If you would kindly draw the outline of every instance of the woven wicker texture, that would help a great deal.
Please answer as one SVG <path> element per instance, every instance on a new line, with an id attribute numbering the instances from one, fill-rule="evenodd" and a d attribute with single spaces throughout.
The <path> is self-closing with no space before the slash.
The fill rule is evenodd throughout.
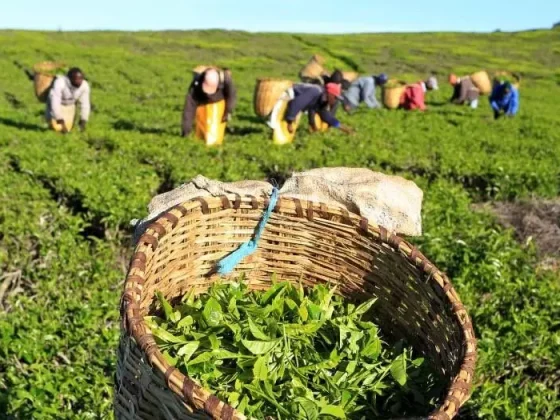
<path id="1" fill-rule="evenodd" d="M 492 84 L 488 75 L 487 71 L 480 71 L 475 73 L 470 76 L 474 84 L 479 90 L 481 94 L 486 95 L 490 94 L 492 90 Z"/>
<path id="2" fill-rule="evenodd" d="M 406 87 L 406 82 L 404 81 L 389 80 L 387 84 L 383 86 L 382 91 L 382 101 L 385 107 L 389 109 L 395 109 L 399 107 L 401 97 Z"/>
<path id="3" fill-rule="evenodd" d="M 215 66 L 207 65 L 198 65 L 192 70 L 193 76 L 193 78 L 197 77 L 198 75 L 203 73 L 209 68 L 216 68 Z"/>
<path id="4" fill-rule="evenodd" d="M 505 78 L 511 81 L 512 81 L 512 85 L 517 89 L 519 89 L 521 81 L 521 75 L 507 71 L 503 70 L 502 71 L 498 71 L 494 73 L 494 80 L 499 79 Z"/>
<path id="5" fill-rule="evenodd" d="M 469 396 L 476 356 L 476 343 L 469 316 L 448 279 L 416 249 L 400 238 L 343 209 L 281 197 L 264 231 L 256 252 L 238 265 L 234 274 L 244 273 L 253 289 L 269 288 L 272 273 L 276 273 L 279 279 L 298 282 L 302 276 L 306 286 L 322 283 L 338 284 L 340 293 L 352 300 L 362 301 L 374 295 L 378 297 L 373 316 L 386 335 L 393 338 L 405 338 L 429 359 L 448 382 L 448 394 L 428 419 L 451 419 Z M 180 204 L 164 214 L 146 230 L 136 247 L 125 284 L 121 310 L 123 328 L 118 355 L 115 397 L 115 414 L 118 419 L 246 419 L 242 415 L 199 386 L 165 361 L 143 319 L 145 315 L 159 310 L 155 293 L 159 291 L 172 302 L 190 290 L 202 293 L 218 278 L 210 274 L 216 262 L 250 238 L 269 200 L 248 196 L 229 195 L 201 198 Z"/>
<path id="6" fill-rule="evenodd" d="M 299 74 L 299 76 L 302 81 L 315 80 L 320 80 L 322 75 L 328 74 L 323 66 L 325 61 L 323 57 L 319 55 L 313 55 L 306 65 L 302 69 Z"/>
<path id="7" fill-rule="evenodd" d="M 360 75 L 356 72 L 348 71 L 344 71 L 343 73 L 342 71 L 343 79 L 349 82 L 352 82 L 356 80 L 359 76 Z"/>
<path id="8" fill-rule="evenodd" d="M 51 62 L 47 61 L 38 63 L 33 66 L 34 74 L 34 86 L 35 94 L 38 100 L 43 103 L 47 101 L 50 88 L 56 76 L 50 73 L 65 66 L 64 63 L 56 62 Z"/>
<path id="9" fill-rule="evenodd" d="M 292 81 L 280 79 L 267 78 L 263 79 L 258 79 L 255 87 L 254 96 L 254 110 L 257 115 L 261 117 L 267 117 L 271 113 L 273 108 L 281 96 L 287 89 L 292 87 L 293 83 Z"/>

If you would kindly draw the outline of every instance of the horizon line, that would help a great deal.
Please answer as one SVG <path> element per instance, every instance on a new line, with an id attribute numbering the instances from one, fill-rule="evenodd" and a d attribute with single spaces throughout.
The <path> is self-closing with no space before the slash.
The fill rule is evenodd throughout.
<path id="1" fill-rule="evenodd" d="M 268 31 L 237 29 L 215 28 L 170 29 L 61 29 L 33 29 L 11 28 L 0 28 L 0 32 L 36 32 L 59 33 L 85 33 L 108 32 L 136 33 L 149 32 L 153 33 L 158 32 L 214 32 L 218 31 L 225 32 L 234 32 L 254 34 L 265 34 L 269 35 L 280 34 L 295 34 L 318 35 L 362 35 L 385 34 L 420 34 L 441 33 L 480 34 L 515 33 L 540 31 L 549 30 L 555 30 L 554 27 L 541 27 L 516 30 L 505 30 L 497 29 L 492 31 L 478 30 L 437 30 L 415 31 L 396 30 L 382 31 L 333 32 L 322 32 L 318 31 L 314 32 L 298 31 Z"/>

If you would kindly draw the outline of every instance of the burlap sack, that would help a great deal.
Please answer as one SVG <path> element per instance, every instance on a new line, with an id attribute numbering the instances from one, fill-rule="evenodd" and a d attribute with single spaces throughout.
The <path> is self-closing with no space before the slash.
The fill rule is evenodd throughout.
<path id="1" fill-rule="evenodd" d="M 384 227 L 391 232 L 411 236 L 421 236 L 421 209 L 423 192 L 415 183 L 396 176 L 392 176 L 360 168 L 321 168 L 294 174 L 285 183 L 280 192 L 280 196 L 286 196 L 344 207 L 349 211 L 367 218 L 370 222 Z M 142 234 L 149 223 L 173 206 L 197 197 L 216 196 L 231 193 L 242 195 L 267 196 L 271 194 L 273 186 L 269 182 L 259 181 L 243 181 L 227 183 L 208 179 L 200 175 L 171 191 L 154 197 L 148 207 L 149 215 L 141 221 L 133 220 L 135 227 L 135 241 Z"/>
<path id="2" fill-rule="evenodd" d="M 418 236 L 422 234 L 421 221 L 421 210 L 423 195 L 422 190 L 413 182 L 400 177 L 387 175 L 362 168 L 321 168 L 294 174 L 285 183 L 279 194 L 296 198 L 342 206 L 349 211 L 359 214 L 375 224 L 382 226 L 391 232 L 411 236 Z"/>
<path id="3" fill-rule="evenodd" d="M 149 215 L 142 220 L 135 219 L 130 222 L 135 226 L 134 243 L 140 237 L 150 223 L 167 210 L 177 205 L 198 197 L 223 195 L 228 193 L 232 194 L 262 196 L 268 196 L 271 194 L 273 187 L 270 183 L 263 181 L 254 181 L 250 180 L 226 183 L 208 179 L 201 175 L 199 175 L 190 181 L 168 192 L 153 197 L 148 206 Z"/>

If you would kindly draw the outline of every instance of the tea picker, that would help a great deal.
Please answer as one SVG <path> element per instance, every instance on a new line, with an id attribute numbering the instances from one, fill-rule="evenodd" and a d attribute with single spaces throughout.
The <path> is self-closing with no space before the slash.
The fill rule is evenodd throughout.
<path id="1" fill-rule="evenodd" d="M 90 102 L 90 88 L 81 69 L 75 67 L 70 69 L 66 75 L 60 75 L 56 77 L 49 91 L 48 96 L 46 110 L 46 118 L 50 128 L 57 132 L 67 133 L 72 129 L 75 119 L 76 107 L 76 103 L 80 103 L 80 120 L 79 127 L 83 132 L 89 119 L 91 107 Z"/>
<path id="2" fill-rule="evenodd" d="M 494 118 L 497 119 L 504 115 L 508 117 L 512 117 L 516 115 L 519 109 L 519 96 L 518 89 L 512 85 L 512 83 L 508 81 L 503 81 L 495 84 L 492 93 L 489 98 L 490 103 L 494 113 Z"/>
<path id="3" fill-rule="evenodd" d="M 386 84 L 388 80 L 387 74 L 382 73 L 378 75 L 364 76 L 359 78 L 351 83 L 349 87 L 343 95 L 344 99 L 344 108 L 347 112 L 358 107 L 361 102 L 364 102 L 368 108 L 372 109 L 381 107 L 381 104 L 376 100 L 375 91 L 376 86 L 382 86 Z"/>
<path id="4" fill-rule="evenodd" d="M 294 97 L 288 104 L 284 118 L 287 123 L 287 128 L 290 133 L 295 133 L 294 121 L 300 112 L 308 111 L 309 124 L 312 130 L 316 131 L 318 128 L 316 124 L 315 116 L 319 115 L 320 119 L 331 127 L 337 128 L 348 134 L 353 133 L 352 129 L 341 124 L 332 114 L 328 109 L 335 105 L 337 101 L 341 99 L 341 84 L 329 83 L 324 87 L 315 85 L 303 84 L 298 84 L 294 86 Z"/>
<path id="5" fill-rule="evenodd" d="M 480 94 L 480 90 L 476 87 L 471 78 L 472 77 L 467 76 L 459 78 L 454 74 L 450 74 L 448 78 L 449 82 L 453 88 L 453 94 L 450 100 L 451 103 L 459 105 L 462 105 L 466 103 L 472 108 L 477 108 Z"/>
<path id="6" fill-rule="evenodd" d="M 236 104 L 236 91 L 231 74 L 228 70 L 224 70 L 213 67 L 203 67 L 199 73 L 195 68 L 195 76 L 189 87 L 185 100 L 182 123 L 182 136 L 186 137 L 190 134 L 196 120 L 196 136 L 204 140 L 207 145 L 222 144 L 226 124 L 230 119 Z"/>
<path id="7" fill-rule="evenodd" d="M 417 109 L 421 111 L 426 111 L 425 98 L 425 92 L 433 90 L 438 90 L 438 83 L 436 77 L 432 76 L 427 79 L 428 80 L 406 86 L 400 100 L 400 107 L 406 110 L 413 110 Z"/>

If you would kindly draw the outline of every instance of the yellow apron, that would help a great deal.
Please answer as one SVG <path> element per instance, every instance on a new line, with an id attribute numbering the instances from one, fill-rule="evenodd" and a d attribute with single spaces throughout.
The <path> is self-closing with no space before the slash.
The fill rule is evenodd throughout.
<path id="1" fill-rule="evenodd" d="M 293 94 L 287 92 L 281 96 L 281 97 L 275 105 L 271 114 L 271 118 L 269 124 L 273 130 L 273 143 L 280 145 L 287 144 L 293 142 L 299 123 L 301 117 L 301 113 L 297 114 L 296 120 L 293 122 L 294 132 L 290 134 L 287 127 L 287 123 L 284 118 L 289 103 L 292 99 Z"/>
<path id="2" fill-rule="evenodd" d="M 215 145 L 219 145 L 223 143 L 225 133 L 226 123 L 222 121 L 225 110 L 225 100 L 223 100 L 218 102 L 210 104 L 198 106 L 196 112 L 196 123 L 195 136 L 200 139 L 205 141 L 207 146 Z"/>
<path id="3" fill-rule="evenodd" d="M 68 106 L 61 105 L 61 111 L 62 115 L 67 131 L 71 131 L 74 123 L 76 106 L 74 105 L 66 105 Z M 57 132 L 62 132 L 63 129 L 62 124 L 57 123 L 56 119 L 51 118 L 49 122 L 50 128 Z"/>
<path id="4" fill-rule="evenodd" d="M 317 113 L 314 118 L 315 124 L 315 126 L 319 132 L 325 132 L 329 129 L 329 125 L 321 119 L 319 114 Z"/>

